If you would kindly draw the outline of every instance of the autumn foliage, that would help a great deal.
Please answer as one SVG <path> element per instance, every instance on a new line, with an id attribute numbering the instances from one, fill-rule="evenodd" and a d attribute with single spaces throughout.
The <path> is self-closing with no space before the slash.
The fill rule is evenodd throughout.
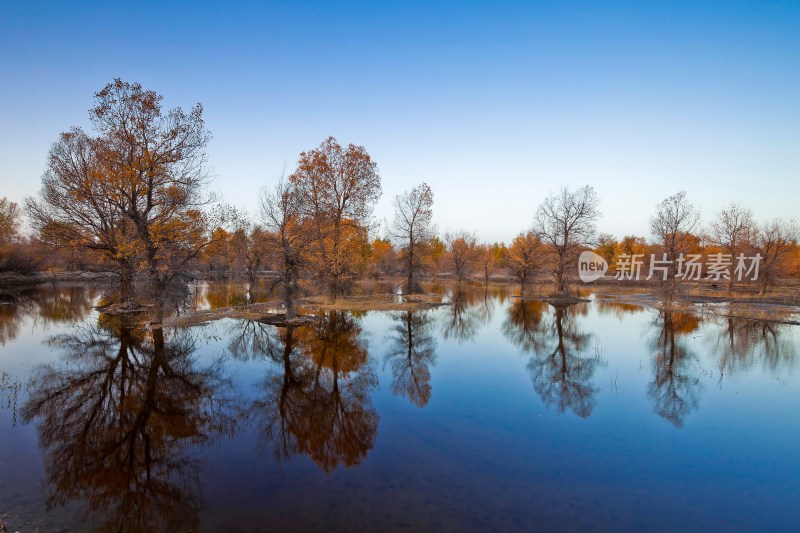
<path id="1" fill-rule="evenodd" d="M 211 137 L 203 119 L 203 107 L 164 109 L 162 95 L 116 78 L 95 95 L 95 106 L 90 110 L 91 132 L 75 126 L 59 135 L 49 153 L 39 195 L 25 200 L 23 211 L 3 197 L 0 201 L 0 270 L 94 270 L 114 273 L 117 283 L 107 296 L 128 306 L 144 300 L 156 304 L 155 320 L 160 320 L 166 306 L 186 296 L 186 283 L 197 276 L 240 275 L 247 279 L 250 298 L 259 290 L 280 289 L 289 315 L 294 313 L 293 302 L 301 292 L 321 292 L 334 299 L 352 292 L 360 280 L 386 277 L 405 292 L 420 292 L 425 279 L 450 279 L 458 283 L 514 280 L 523 294 L 535 289 L 562 296 L 575 294 L 578 255 L 592 249 L 606 260 L 612 277 L 620 257 L 640 257 L 646 272 L 651 256 L 674 262 L 687 254 L 759 254 L 762 260 L 758 288 L 762 294 L 783 279 L 800 275 L 797 223 L 783 219 L 759 223 L 741 203 L 728 205 L 703 227 L 700 214 L 683 191 L 668 197 L 654 207 L 649 236 L 597 234 L 600 200 L 589 185 L 573 190 L 564 187 L 545 198 L 531 214 L 531 224 L 508 243 L 481 243 L 476 232 L 459 229 L 439 233 L 434 222 L 433 191 L 425 181 L 394 198 L 394 218 L 383 227 L 372 215 L 383 190 L 377 164 L 362 145 L 339 143 L 333 136 L 299 154 L 294 169 L 277 185 L 263 188 L 259 213 L 252 220 L 219 202 L 210 192 L 206 150 Z M 673 265 L 661 286 L 671 295 L 682 285 Z M 21 235 L 23 212 L 34 235 Z M 50 251 L 39 263 L 34 259 L 42 249 Z M 728 291 L 737 283 L 726 277 Z"/>

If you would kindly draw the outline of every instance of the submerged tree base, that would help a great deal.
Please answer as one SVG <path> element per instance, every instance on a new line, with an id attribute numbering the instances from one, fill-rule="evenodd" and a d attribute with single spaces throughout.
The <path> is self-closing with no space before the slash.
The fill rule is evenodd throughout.
<path id="1" fill-rule="evenodd" d="M 95 307 L 95 309 L 105 314 L 112 315 L 137 314 L 151 312 L 156 307 L 152 304 L 143 304 L 132 302 L 125 303 L 113 303 Z"/>
<path id="2" fill-rule="evenodd" d="M 408 294 L 404 295 L 390 294 L 377 294 L 366 296 L 350 296 L 340 297 L 334 302 L 323 296 L 315 296 L 302 299 L 299 304 L 303 309 L 312 311 L 321 310 L 370 311 L 410 311 L 433 308 L 448 304 L 442 301 L 442 294 Z"/>
<path id="3" fill-rule="evenodd" d="M 581 303 L 589 302 L 591 300 L 567 294 L 554 294 L 556 295 L 544 296 L 519 296 L 515 295 L 510 297 L 525 300 L 530 300 L 541 301 L 552 305 L 555 307 L 563 307 Z"/>
<path id="4" fill-rule="evenodd" d="M 285 313 L 278 313 L 264 316 L 256 320 L 256 322 L 280 327 L 308 325 L 317 321 L 320 317 L 305 315 L 300 315 L 290 318 L 289 319 Z"/>

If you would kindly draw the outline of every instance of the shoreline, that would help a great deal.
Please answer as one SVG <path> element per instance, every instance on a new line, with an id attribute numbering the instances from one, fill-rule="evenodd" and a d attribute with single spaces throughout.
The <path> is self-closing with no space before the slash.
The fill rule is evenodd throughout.
<path id="1" fill-rule="evenodd" d="M 730 291 L 696 283 L 682 285 L 672 305 L 672 310 L 676 311 L 795 325 L 800 325 L 800 282 L 792 279 L 779 282 L 765 295 L 758 294 L 758 286 L 741 284 Z M 588 302 L 591 295 L 599 302 L 614 304 L 633 305 L 660 310 L 662 306 L 658 284 L 645 282 L 627 283 L 604 279 L 591 283 L 574 283 L 572 295 L 549 295 L 552 285 L 549 280 L 537 279 L 530 291 L 520 295 L 519 286 L 507 277 L 495 276 L 486 285 L 483 281 L 471 280 L 461 287 L 465 290 L 506 290 L 509 297 L 540 301 L 556 306 L 566 306 Z M 423 281 L 430 289 L 424 294 L 400 295 L 384 290 L 340 297 L 334 302 L 322 294 L 298 298 L 296 305 L 299 315 L 335 310 L 356 312 L 379 311 L 417 311 L 449 305 L 447 292 L 458 287 L 453 280 L 442 277 Z M 190 311 L 165 319 L 163 324 L 154 324 L 150 327 L 192 326 L 223 318 L 235 318 L 249 320 L 273 320 L 282 312 L 280 303 L 276 298 L 263 302 Z M 27 275 L 10 273 L 0 273 L 0 290 L 12 293 L 47 284 L 57 285 L 75 283 L 89 284 L 110 278 L 110 273 L 80 272 L 65 272 L 52 275 L 46 274 Z M 217 282 L 246 285 L 246 281 L 234 276 L 216 280 L 198 276 L 196 281 L 211 285 Z M 396 278 L 382 278 L 368 282 L 392 286 L 397 284 Z"/>

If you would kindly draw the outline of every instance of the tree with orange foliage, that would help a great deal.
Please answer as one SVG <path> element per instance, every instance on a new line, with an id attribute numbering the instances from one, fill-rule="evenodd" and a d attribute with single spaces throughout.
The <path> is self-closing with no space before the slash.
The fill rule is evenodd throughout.
<path id="1" fill-rule="evenodd" d="M 261 226 L 255 224 L 249 232 L 246 232 L 246 237 L 239 249 L 239 254 L 243 261 L 250 285 L 251 292 L 256 283 L 256 275 L 259 270 L 264 267 L 268 260 L 270 252 L 268 244 L 268 235 Z"/>
<path id="2" fill-rule="evenodd" d="M 649 248 L 646 238 L 633 235 L 624 236 L 618 243 L 617 242 L 615 255 L 619 256 L 623 254 L 628 255 L 641 254 L 645 254 L 648 252 Z"/>
<path id="3" fill-rule="evenodd" d="M 8 201 L 4 196 L 0 200 L 0 243 L 11 242 L 17 235 L 19 227 L 19 211 L 16 203 Z"/>
<path id="4" fill-rule="evenodd" d="M 214 272 L 223 273 L 231 268 L 231 244 L 232 234 L 223 228 L 219 227 L 213 230 L 212 235 L 213 242 L 203 250 L 202 256 L 209 269 Z"/>
<path id="5" fill-rule="evenodd" d="M 446 250 L 445 243 L 436 235 L 430 240 L 429 249 L 428 260 L 430 264 L 430 270 L 434 278 L 437 277 L 441 270 Z"/>
<path id="6" fill-rule="evenodd" d="M 518 282 L 520 286 L 520 292 L 523 296 L 527 288 L 531 284 L 536 273 L 544 265 L 545 253 L 545 247 L 538 236 L 529 231 L 524 233 L 520 233 L 513 241 L 506 254 L 505 261 L 506 265 Z"/>
<path id="7" fill-rule="evenodd" d="M 19 210 L 16 203 L 8 201 L 4 196 L 0 200 L 0 271 L 24 271 L 29 270 L 34 265 L 30 264 L 31 254 L 26 243 L 19 235 L 20 215 Z"/>
<path id="8" fill-rule="evenodd" d="M 502 268 L 505 264 L 505 245 L 496 243 L 488 244 L 479 245 L 478 258 L 479 267 L 483 275 L 484 284 L 487 286 L 491 276 L 497 269 Z"/>
<path id="9" fill-rule="evenodd" d="M 446 233 L 445 238 L 449 254 L 450 264 L 453 270 L 453 274 L 460 286 L 462 281 L 468 280 L 474 270 L 478 260 L 478 253 L 477 238 L 474 233 L 470 233 L 464 230 L 460 230 L 452 233 Z"/>
<path id="10" fill-rule="evenodd" d="M 396 253 L 394 247 L 389 239 L 375 238 L 371 245 L 371 262 L 375 274 L 389 274 L 393 270 L 396 257 Z"/>
<path id="11" fill-rule="evenodd" d="M 327 287 L 328 294 L 334 300 L 348 289 L 359 270 L 365 267 L 364 243 L 368 247 L 366 236 L 367 223 L 374 206 L 381 194 L 381 184 L 377 166 L 363 147 L 351 144 L 344 148 L 333 137 L 329 137 L 316 148 L 300 154 L 297 169 L 289 178 L 301 198 L 305 216 L 312 221 L 315 232 L 316 253 L 314 259 L 315 267 Z"/>
<path id="12" fill-rule="evenodd" d="M 786 221 L 777 219 L 762 224 L 752 231 L 749 240 L 750 245 L 761 257 L 759 277 L 761 295 L 766 294 L 769 286 L 775 282 L 779 274 L 785 265 L 785 261 L 796 248 L 798 239 L 800 235 L 800 230 L 794 220 Z"/>
<path id="13" fill-rule="evenodd" d="M 607 261 L 609 268 L 613 268 L 618 243 L 613 236 L 607 233 L 602 233 L 598 236 L 597 245 L 594 249 L 594 252 L 601 256 Z"/>
<path id="14" fill-rule="evenodd" d="M 26 199 L 26 210 L 32 227 L 38 231 L 40 240 L 46 245 L 67 250 L 79 250 L 84 258 L 114 272 L 118 280 L 118 296 L 121 303 L 128 303 L 132 297 L 131 287 L 135 273 L 143 257 L 143 251 L 137 237 L 133 222 L 127 218 L 119 203 L 114 201 L 113 185 L 102 169 L 102 164 L 97 155 L 97 146 L 101 141 L 91 137 L 78 127 L 62 133 L 51 148 L 38 197 Z"/>
<path id="15" fill-rule="evenodd" d="M 137 84 L 116 79 L 95 95 L 96 106 L 89 112 L 98 136 L 91 137 L 78 128 L 63 134 L 52 150 L 39 201 L 28 201 L 28 209 L 35 226 L 47 235 L 103 252 L 109 259 L 125 262 L 125 276 L 132 268 L 146 272 L 150 298 L 156 303 L 154 321 L 159 323 L 163 317 L 164 305 L 183 284 L 178 283 L 187 265 L 215 239 L 210 228 L 225 227 L 237 218 L 234 211 L 220 207 L 208 211 L 215 198 L 206 191 L 209 178 L 205 168 L 205 148 L 210 137 L 202 118 L 202 107 L 199 103 L 187 114 L 178 107 L 165 112 L 161 107 L 162 96 Z"/>
<path id="16" fill-rule="evenodd" d="M 97 150 L 103 176 L 110 184 L 111 200 L 132 223 L 142 247 L 150 283 L 151 296 L 157 303 L 155 320 L 160 323 L 163 313 L 163 299 L 170 294 L 172 283 L 190 261 L 215 240 L 208 227 L 225 227 L 235 221 L 235 213 L 221 208 L 212 213 L 204 211 L 215 199 L 206 190 L 209 180 L 205 167 L 206 155 L 205 150 L 210 137 L 202 117 L 202 107 L 199 103 L 187 114 L 180 107 L 164 112 L 161 105 L 163 97 L 151 90 L 145 90 L 138 84 L 116 79 L 95 95 L 96 105 L 91 111 L 92 121 L 102 137 Z"/>

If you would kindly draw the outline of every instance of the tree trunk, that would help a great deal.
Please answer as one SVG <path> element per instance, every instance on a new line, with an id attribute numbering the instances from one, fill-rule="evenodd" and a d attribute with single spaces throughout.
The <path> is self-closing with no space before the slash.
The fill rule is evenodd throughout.
<path id="1" fill-rule="evenodd" d="M 131 298 L 131 287 L 133 274 L 131 268 L 127 265 L 122 265 L 119 282 L 120 303 L 125 304 L 129 303 Z"/>

